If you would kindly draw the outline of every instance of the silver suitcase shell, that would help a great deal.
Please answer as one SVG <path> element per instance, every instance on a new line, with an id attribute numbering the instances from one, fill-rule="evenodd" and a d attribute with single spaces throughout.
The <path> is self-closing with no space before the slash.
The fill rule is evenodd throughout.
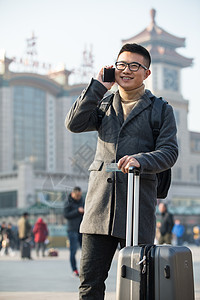
<path id="1" fill-rule="evenodd" d="M 188 300 L 194 300 L 194 285 L 193 272 L 192 255 L 190 249 L 184 246 L 158 245 L 152 245 L 145 262 L 147 268 L 145 274 L 143 274 L 144 266 L 141 262 L 144 254 L 144 249 L 145 245 L 141 246 L 138 245 L 138 229 L 139 207 L 139 171 L 131 169 L 128 178 L 127 218 L 126 237 L 126 247 L 119 251 L 117 274 L 117 282 L 116 299 L 119 300 Z M 133 195 L 133 172 L 135 172 L 134 177 L 134 198 Z M 134 210 L 133 223 L 132 220 L 133 201 L 134 203 Z"/>

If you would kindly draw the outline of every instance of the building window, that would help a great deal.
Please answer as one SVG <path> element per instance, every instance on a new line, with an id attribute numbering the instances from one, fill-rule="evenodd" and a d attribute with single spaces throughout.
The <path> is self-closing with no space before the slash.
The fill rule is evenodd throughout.
<path id="1" fill-rule="evenodd" d="M 194 148 L 196 152 L 200 152 L 200 140 L 196 139 L 195 141 L 195 145 Z"/>
<path id="2" fill-rule="evenodd" d="M 13 98 L 14 105 L 13 109 L 14 121 L 14 168 L 17 168 L 18 162 L 26 159 L 34 156 L 34 168 L 44 170 L 46 166 L 45 139 L 46 141 L 46 112 L 45 101 L 46 95 L 44 91 L 39 89 L 27 86 L 14 86 L 13 91 Z"/>
<path id="3" fill-rule="evenodd" d="M 178 71 L 174 69 L 168 68 L 164 68 L 163 71 L 164 85 L 164 89 L 167 90 L 174 91 L 178 91 Z"/>
<path id="4" fill-rule="evenodd" d="M 0 195 L 0 208 L 16 208 L 17 206 L 17 191 L 12 191 L 10 192 L 1 192 Z"/>

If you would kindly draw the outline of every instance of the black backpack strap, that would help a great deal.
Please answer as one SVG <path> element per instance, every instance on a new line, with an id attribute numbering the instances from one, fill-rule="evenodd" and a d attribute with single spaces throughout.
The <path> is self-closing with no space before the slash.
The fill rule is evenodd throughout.
<path id="1" fill-rule="evenodd" d="M 161 126 L 162 126 L 164 118 L 164 114 L 166 106 L 168 102 L 166 101 L 162 98 L 158 98 L 154 96 L 152 100 L 152 105 L 150 121 L 152 129 L 154 142 L 154 145 L 156 145 L 156 141 L 158 136 L 159 136 Z M 157 198 L 160 199 L 165 199 L 167 196 L 168 192 L 171 182 L 171 168 L 157 174 L 158 185 L 157 186 Z"/>
<path id="2" fill-rule="evenodd" d="M 98 126 L 99 128 L 102 122 L 102 120 L 105 115 L 105 114 L 111 105 L 113 101 L 113 96 L 109 97 L 107 97 L 101 100 L 98 105 L 97 107 L 98 115 Z"/>
<path id="3" fill-rule="evenodd" d="M 166 107 L 167 101 L 165 101 L 162 97 L 158 98 L 154 96 L 152 100 L 152 105 L 150 121 L 152 129 L 153 134 L 154 142 L 156 142 L 156 140 L 160 132 L 160 129 L 162 125 L 164 116 L 164 112 Z"/>

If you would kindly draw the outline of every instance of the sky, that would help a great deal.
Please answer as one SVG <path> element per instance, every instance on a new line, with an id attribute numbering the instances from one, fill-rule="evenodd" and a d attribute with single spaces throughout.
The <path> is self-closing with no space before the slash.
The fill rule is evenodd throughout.
<path id="1" fill-rule="evenodd" d="M 129 38 L 137 34 L 147 27 L 151 21 L 150 16 L 150 11 L 153 7 L 156 11 L 156 24 L 175 36 L 186 38 L 186 47 L 177 49 L 177 52 L 189 58 L 194 58 L 193 66 L 182 70 L 182 94 L 185 99 L 189 100 L 189 106 L 188 125 L 190 130 L 200 132 L 200 98 L 198 88 L 199 84 L 200 64 L 200 0 L 143 0 L 139 1 L 133 0 L 36 0 L 0 0 L 0 49 L 6 49 L 6 57 L 22 57 L 26 49 L 26 39 L 30 37 L 33 31 L 37 37 L 37 46 L 38 60 L 55 65 L 64 64 L 68 70 L 79 68 L 82 62 L 82 54 L 85 48 L 89 50 L 92 45 L 92 50 L 94 57 L 94 67 L 97 72 L 102 66 L 113 64 L 121 46 L 121 40 Z"/>

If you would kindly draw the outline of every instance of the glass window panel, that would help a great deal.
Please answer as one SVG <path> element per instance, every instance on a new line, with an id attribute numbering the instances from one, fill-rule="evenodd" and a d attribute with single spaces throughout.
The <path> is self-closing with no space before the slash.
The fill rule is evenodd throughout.
<path id="1" fill-rule="evenodd" d="M 14 132 L 14 154 L 15 166 L 18 160 L 22 160 L 28 157 L 35 157 L 34 167 L 37 169 L 45 169 L 45 136 L 46 132 L 45 113 L 45 98 L 46 96 L 44 91 L 36 88 L 24 86 L 15 86 L 14 89 Z M 35 147 L 35 144 L 41 145 L 41 147 Z"/>

